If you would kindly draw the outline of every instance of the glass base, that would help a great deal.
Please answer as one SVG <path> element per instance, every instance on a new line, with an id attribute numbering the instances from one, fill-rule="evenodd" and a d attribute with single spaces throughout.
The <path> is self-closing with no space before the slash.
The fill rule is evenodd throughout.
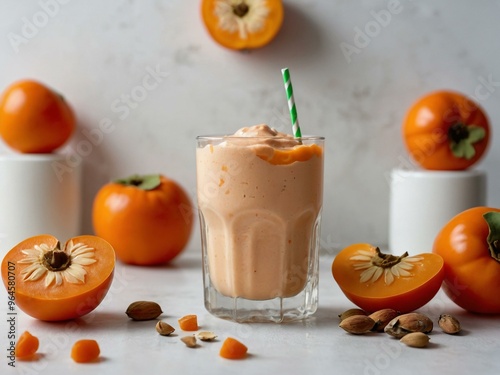
<path id="1" fill-rule="evenodd" d="M 228 297 L 221 294 L 212 287 L 205 288 L 205 307 L 211 314 L 217 317 L 228 320 L 241 323 L 260 323 L 264 322 L 279 323 L 289 322 L 304 319 L 316 312 L 318 304 L 318 290 L 316 281 L 315 285 L 311 285 L 296 296 L 283 298 L 276 298 L 268 300 L 253 300 L 237 297 Z"/>

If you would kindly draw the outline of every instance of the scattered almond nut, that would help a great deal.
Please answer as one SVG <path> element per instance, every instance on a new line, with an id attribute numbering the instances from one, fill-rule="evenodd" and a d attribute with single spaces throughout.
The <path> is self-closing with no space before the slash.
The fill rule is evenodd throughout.
<path id="1" fill-rule="evenodd" d="M 167 336 L 174 332 L 175 330 L 171 325 L 163 321 L 158 321 L 156 325 L 156 330 L 160 335 Z"/>
<path id="2" fill-rule="evenodd" d="M 384 332 L 399 339 L 409 333 L 416 332 L 430 333 L 433 329 L 433 325 L 432 320 L 423 314 L 417 313 L 408 313 L 399 316 L 395 318 L 388 323 L 384 329 Z"/>
<path id="3" fill-rule="evenodd" d="M 365 315 L 354 315 L 344 319 L 340 322 L 339 327 L 352 334 L 362 334 L 370 332 L 375 325 L 375 321 L 371 318 Z"/>
<path id="4" fill-rule="evenodd" d="M 421 348 L 427 347 L 430 339 L 425 333 L 421 332 L 413 332 L 407 334 L 400 339 L 400 341 L 408 346 L 412 347 Z"/>
<path id="5" fill-rule="evenodd" d="M 351 316 L 360 315 L 365 315 L 366 317 L 367 313 L 363 310 L 358 308 L 351 308 L 338 315 L 338 316 L 341 322 L 342 321 L 347 318 Z"/>
<path id="6" fill-rule="evenodd" d="M 143 320 L 151 320 L 156 318 L 162 313 L 162 309 L 156 302 L 148 301 L 137 301 L 130 304 L 126 311 L 127 316 L 134 320 L 142 321 Z"/>
<path id="7" fill-rule="evenodd" d="M 213 341 L 217 337 L 214 332 L 206 331 L 202 331 L 198 333 L 197 336 L 201 341 Z"/>
<path id="8" fill-rule="evenodd" d="M 193 335 L 189 336 L 185 336 L 181 338 L 181 341 L 185 343 L 186 346 L 190 348 L 194 348 L 197 346 L 196 341 L 196 337 Z"/>
<path id="9" fill-rule="evenodd" d="M 447 314 L 441 314 L 438 320 L 438 324 L 442 330 L 444 332 L 448 334 L 455 334 L 461 331 L 461 326 L 459 322 L 454 316 Z"/>
<path id="10" fill-rule="evenodd" d="M 372 330 L 373 331 L 379 332 L 383 332 L 385 327 L 386 327 L 389 322 L 399 315 L 399 314 L 396 310 L 389 308 L 385 308 L 387 309 L 382 309 L 375 312 L 369 315 L 369 317 L 373 319 L 375 321 L 375 325 Z"/>

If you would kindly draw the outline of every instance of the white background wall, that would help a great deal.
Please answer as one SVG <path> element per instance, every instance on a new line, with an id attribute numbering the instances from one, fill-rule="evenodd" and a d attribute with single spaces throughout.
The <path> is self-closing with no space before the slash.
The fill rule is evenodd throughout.
<path id="1" fill-rule="evenodd" d="M 401 139 L 400 130 L 406 109 L 420 96 L 434 89 L 454 89 L 476 98 L 489 115 L 493 128 L 493 140 L 487 156 L 475 167 L 488 171 L 488 204 L 500 208 L 500 142 L 498 132 L 500 88 L 500 1 L 432 0 L 421 1 L 285 0 L 285 20 L 282 30 L 273 43 L 262 49 L 246 53 L 227 50 L 213 42 L 205 30 L 199 14 L 199 1 L 191 0 L 26 1 L 0 0 L 0 88 L 20 78 L 35 78 L 59 90 L 73 106 L 79 119 L 79 130 L 63 151 L 80 154 L 84 169 L 84 232 L 91 232 L 90 214 L 93 197 L 100 186 L 109 180 L 135 173 L 161 172 L 181 183 L 194 199 L 195 180 L 194 137 L 199 134 L 230 132 L 243 126 L 264 122 L 287 132 L 290 127 L 280 69 L 288 65 L 291 71 L 300 121 L 304 133 L 323 135 L 327 140 L 324 210 L 322 232 L 323 245 L 328 251 L 353 242 L 366 241 L 383 246 L 387 242 L 389 189 L 388 172 L 397 165 L 412 168 Z M 82 146 L 87 134 L 107 121 L 107 133 L 89 149 Z M 158 86 L 149 91 L 139 88 L 151 71 L 157 71 Z M 199 249 L 198 225 L 188 248 Z M 341 50 L 348 44 L 358 49 L 349 56 Z M 124 94 L 137 98 L 126 104 Z M 0 143 L 0 153 L 12 152 Z M 360 30 L 372 35 L 362 39 Z"/>

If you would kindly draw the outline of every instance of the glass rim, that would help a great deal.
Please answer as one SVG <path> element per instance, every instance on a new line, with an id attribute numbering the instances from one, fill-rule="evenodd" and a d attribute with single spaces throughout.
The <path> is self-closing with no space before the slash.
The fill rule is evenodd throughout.
<path id="1" fill-rule="evenodd" d="M 309 135 L 303 135 L 297 138 L 292 137 L 280 136 L 236 136 L 229 134 L 215 134 L 213 135 L 202 135 L 196 136 L 196 140 L 223 140 L 227 138 L 238 139 L 257 139 L 261 140 L 266 139 L 286 140 L 309 141 L 325 141 L 325 136 Z"/>

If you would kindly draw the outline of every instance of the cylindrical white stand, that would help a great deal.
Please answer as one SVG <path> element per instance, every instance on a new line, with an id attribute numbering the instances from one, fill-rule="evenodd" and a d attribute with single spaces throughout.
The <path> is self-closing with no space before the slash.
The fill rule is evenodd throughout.
<path id="1" fill-rule="evenodd" d="M 81 165 L 67 165 L 64 155 L 48 154 L 21 154 L 17 155 L 6 155 L 0 156 L 0 256 L 4 256 L 8 250 L 26 238 L 40 234 L 50 234 L 55 236 L 63 243 L 71 237 L 80 234 L 81 214 Z"/>
<path id="2" fill-rule="evenodd" d="M 422 252 L 431 252 L 435 237 L 446 223 L 457 214 L 471 207 L 486 205 L 486 174 L 481 171 L 472 170 L 468 171 L 421 171 L 396 169 L 391 172 L 391 183 L 389 221 L 389 250 L 396 255 L 407 251 L 411 254 L 416 254 Z"/>

